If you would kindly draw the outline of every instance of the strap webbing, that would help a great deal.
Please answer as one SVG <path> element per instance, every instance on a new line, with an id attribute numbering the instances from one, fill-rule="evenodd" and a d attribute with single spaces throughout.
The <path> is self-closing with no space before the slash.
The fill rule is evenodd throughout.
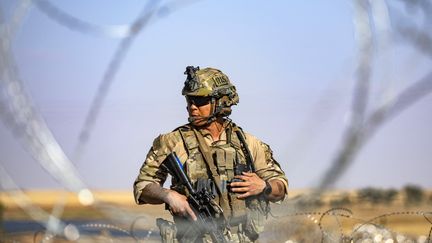
<path id="1" fill-rule="evenodd" d="M 199 147 L 200 150 L 204 158 L 204 160 L 210 170 L 212 178 L 215 181 L 216 187 L 218 191 L 219 196 L 222 200 L 221 201 L 221 207 L 224 208 L 229 208 L 228 200 L 222 192 L 221 186 L 222 184 L 218 172 L 217 174 L 217 169 L 211 154 L 211 150 L 207 143 L 206 143 L 204 138 L 200 132 L 193 128 L 193 130 L 198 141 Z"/>
<path id="2" fill-rule="evenodd" d="M 235 130 L 236 134 L 240 141 L 241 147 L 242 150 L 246 159 L 246 161 L 247 165 L 251 172 L 255 172 L 255 170 L 251 153 L 243 135 L 242 131 L 240 129 L 236 129 L 238 130 Z"/>

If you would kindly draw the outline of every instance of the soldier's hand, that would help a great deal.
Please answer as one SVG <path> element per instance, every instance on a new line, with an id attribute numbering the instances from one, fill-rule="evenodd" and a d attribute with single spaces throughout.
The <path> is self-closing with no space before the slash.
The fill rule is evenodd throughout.
<path id="1" fill-rule="evenodd" d="M 192 220 L 196 221 L 198 219 L 197 218 L 195 214 L 191 208 L 187 200 L 187 197 L 175 191 L 171 190 L 167 194 L 166 198 L 172 212 L 177 215 L 185 216 L 189 216 Z"/>
<path id="2" fill-rule="evenodd" d="M 265 181 L 258 176 L 257 174 L 248 172 L 243 172 L 243 175 L 238 175 L 234 177 L 242 180 L 242 182 L 233 182 L 230 184 L 233 192 L 240 193 L 242 193 L 237 196 L 237 198 L 242 199 L 252 196 L 260 194 L 264 189 L 266 185 Z"/>

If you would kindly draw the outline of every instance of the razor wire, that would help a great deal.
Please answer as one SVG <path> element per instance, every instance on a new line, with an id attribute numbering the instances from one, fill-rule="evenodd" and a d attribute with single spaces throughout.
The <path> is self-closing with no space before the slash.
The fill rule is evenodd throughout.
<path id="1" fill-rule="evenodd" d="M 97 236 L 101 236 L 110 240 L 110 242 L 115 242 L 113 237 L 106 233 L 106 231 L 110 232 L 114 231 L 115 232 L 119 232 L 125 236 L 132 239 L 135 242 L 139 242 L 139 239 L 132 236 L 128 231 L 123 229 L 120 227 L 111 224 L 97 223 L 90 223 L 74 226 L 74 229 L 65 229 L 66 232 L 76 232 L 80 229 L 83 234 L 76 234 L 77 237 L 71 239 L 65 238 L 71 241 L 77 241 L 79 240 L 90 241 L 84 238 L 87 237 L 84 230 L 98 230 L 103 231 Z M 54 241 L 60 235 L 49 232 L 38 231 L 34 233 L 33 241 L 34 243 L 41 242 L 49 242 Z M 41 241 L 37 241 L 38 234 L 44 234 Z"/>
<path id="2" fill-rule="evenodd" d="M 135 38 L 142 32 L 151 21 L 156 13 L 160 13 L 160 17 L 165 17 L 172 13 L 200 0 L 188 0 L 177 2 L 170 2 L 158 7 L 160 0 L 152 0 L 147 2 L 137 19 L 128 28 L 131 30 L 129 35 L 125 36 L 119 44 L 116 51 L 107 68 L 99 85 L 99 87 L 88 112 L 83 126 L 80 132 L 78 141 L 74 153 L 73 152 L 74 161 L 79 162 L 93 129 L 101 108 L 111 86 L 115 79 L 115 75 L 118 70 Z M 42 8 L 44 12 L 49 16 L 70 28 L 78 31 L 84 33 L 91 30 L 96 30 L 97 28 L 85 22 L 66 14 L 52 5 L 49 1 L 42 1 L 44 5 Z M 116 211 L 111 210 L 110 213 L 115 213 Z M 100 201 L 99 206 L 104 206 Z M 94 31 L 92 32 L 97 34 L 100 32 Z M 121 213 L 117 212 L 118 216 L 120 217 Z"/>
<path id="3" fill-rule="evenodd" d="M 11 33 L 18 28 L 20 20 L 25 13 L 24 8 L 20 9 L 23 13 L 16 13 L 15 27 L 9 28 L 2 26 L 2 43 L 0 67 L 2 86 L 5 91 L 7 103 L 1 103 L 1 112 L 3 121 L 11 130 L 15 130 L 25 145 L 42 165 L 42 161 L 51 161 L 51 164 L 43 163 L 50 174 L 68 188 L 89 195 L 84 184 L 60 147 L 44 122 L 33 106 L 29 96 L 25 94 L 25 89 L 21 82 L 10 51 L 10 41 Z M 359 45 L 361 50 L 356 81 L 357 81 L 352 105 L 351 122 L 344 137 L 345 145 L 339 153 L 339 159 L 334 160 L 334 166 L 328 171 L 334 173 L 336 170 L 336 176 L 322 181 L 321 188 L 326 188 L 339 178 L 343 172 L 352 161 L 360 148 L 371 135 L 376 127 L 414 103 L 416 101 L 431 92 L 432 74 L 429 74 L 401 93 L 391 102 L 380 107 L 368 117 L 366 115 L 369 90 L 369 81 L 372 70 L 372 34 L 369 21 L 374 14 L 369 13 L 371 2 L 358 0 L 356 4 L 357 17 L 357 30 L 360 35 Z M 114 26 L 96 26 L 63 13 L 48 1 L 39 0 L 35 2 L 38 8 L 45 12 L 51 17 L 66 26 L 75 26 L 78 31 L 85 33 L 93 33 L 105 35 L 111 37 L 120 37 L 124 39 L 118 48 L 106 71 L 81 132 L 76 154 L 80 155 L 83 147 L 88 140 L 101 107 L 116 73 L 135 37 L 148 23 L 153 14 L 146 13 L 132 25 L 118 28 Z M 420 34 L 422 38 L 408 40 L 414 46 L 431 53 L 431 40 L 429 34 L 416 29 L 397 26 L 402 36 L 411 36 Z M 69 180 L 80 183 L 71 185 Z M 35 131 L 42 131 L 39 135 L 35 135 Z M 39 140 L 33 140 L 39 136 Z M 66 179 L 63 175 L 67 175 Z"/>
<path id="4" fill-rule="evenodd" d="M 369 20 L 370 16 L 368 10 L 370 6 L 368 0 L 355 0 L 355 18 L 354 18 L 356 38 L 359 46 L 358 55 L 358 64 L 356 72 L 356 80 L 351 109 L 350 118 L 350 122 L 344 136 L 340 152 L 337 153 L 336 158 L 331 164 L 331 168 L 325 173 L 319 184 L 319 188 L 322 189 L 326 188 L 338 178 L 347 165 L 347 161 L 350 161 L 355 151 L 361 135 L 360 131 L 365 116 L 367 103 L 367 98 L 369 94 L 369 81 L 371 73 L 372 43 L 372 32 Z"/>
<path id="5" fill-rule="evenodd" d="M 51 2 L 46 0 L 35 0 L 34 3 L 37 8 L 46 15 L 50 18 L 55 21 L 59 24 L 77 32 L 99 36 L 115 38 L 125 38 L 136 34 L 137 29 L 135 29 L 133 24 L 106 25 L 99 25 L 85 21 L 76 17 L 71 15 L 59 8 Z"/>
<path id="6" fill-rule="evenodd" d="M 61 183 L 69 190 L 76 192 L 79 196 L 80 202 L 85 205 L 93 203 L 94 199 L 92 194 L 82 181 L 72 163 L 68 159 L 50 131 L 45 122 L 41 117 L 33 106 L 30 98 L 25 91 L 13 59 L 10 46 L 14 30 L 19 26 L 26 10 L 30 7 L 29 1 L 22 1 L 15 11 L 9 25 L 3 20 L 1 26 L 0 66 L 2 94 L 0 114 L 3 121 L 11 130 L 13 130 L 25 148 L 41 166 L 51 174 L 55 179 Z M 2 177 L 1 175 L 2 188 L 6 189 L 8 185 L 13 187 L 14 193 L 8 193 L 22 209 L 34 219 L 40 222 L 45 218 L 48 231 L 57 234 L 62 234 L 66 226 L 53 214 L 49 215 L 43 210 L 31 204 L 28 198 L 24 198 L 24 193 L 21 192 L 7 173 L 2 168 Z"/>
<path id="7" fill-rule="evenodd" d="M 113 224 L 100 223 L 75 224 L 63 222 L 54 212 L 50 214 L 39 206 L 33 203 L 31 199 L 15 183 L 11 176 L 7 172 L 0 164 L 0 187 L 5 194 L 34 221 L 43 226 L 46 230 L 35 232 L 34 241 L 35 243 L 38 234 L 43 233 L 42 242 L 51 242 L 56 237 L 60 236 L 70 241 L 76 241 L 86 234 L 85 229 L 104 229 L 115 230 L 122 233 L 138 242 L 140 238 L 134 234 L 133 228 L 137 219 L 135 214 L 132 214 L 126 211 L 99 201 L 95 201 L 94 206 L 93 204 L 94 209 L 101 211 L 116 223 L 127 224 L 134 220 L 129 231 Z M 144 219 L 145 221 L 149 221 L 149 217 L 145 215 L 141 215 L 138 219 Z M 146 238 L 150 237 L 151 232 L 155 229 L 150 228 Z M 64 203 L 59 206 L 63 207 Z"/>
<path id="8" fill-rule="evenodd" d="M 321 231 L 322 232 L 324 232 L 322 229 L 322 222 L 325 216 L 329 215 L 333 215 L 338 225 L 338 229 L 340 233 L 340 239 L 343 239 L 343 236 L 342 227 L 338 219 L 338 216 L 350 218 L 353 214 L 352 211 L 348 209 L 344 208 L 333 208 L 324 212 L 321 216 L 319 220 L 318 225 Z M 321 242 L 323 243 L 325 234 L 323 233 L 322 233 L 321 237 Z M 331 212 L 341 211 L 343 213 L 336 214 L 338 213 L 333 213 Z"/>
<path id="9" fill-rule="evenodd" d="M 79 237 L 79 233 L 74 225 L 64 223 L 58 218 L 48 213 L 44 210 L 38 206 L 33 204 L 31 200 L 15 183 L 11 177 L 6 171 L 0 163 L 0 186 L 9 197 L 28 215 L 35 221 L 42 225 L 46 228 L 48 233 L 52 233 L 56 235 L 60 235 L 64 236 L 67 240 L 75 240 Z"/>
<path id="10" fill-rule="evenodd" d="M 422 11 L 425 19 L 423 28 L 417 28 L 413 22 L 406 16 L 392 7 L 384 1 L 359 0 L 355 1 L 355 23 L 359 49 L 357 70 L 356 75 L 356 86 L 353 92 L 352 106 L 350 112 L 350 121 L 343 136 L 342 143 L 334 156 L 330 167 L 324 174 L 318 185 L 319 190 L 323 190 L 336 182 L 352 163 L 359 151 L 367 142 L 374 133 L 378 126 L 389 120 L 425 96 L 432 92 L 431 75 L 427 74 L 422 78 L 412 84 L 397 94 L 386 97 L 380 105 L 371 111 L 370 115 L 366 114 L 369 94 L 369 80 L 373 70 L 372 64 L 374 55 L 371 48 L 373 44 L 372 40 L 378 41 L 379 45 L 375 47 L 378 51 L 390 43 L 390 34 L 389 34 L 391 23 L 394 25 L 393 30 L 405 41 L 423 54 L 432 57 L 432 37 L 426 30 L 431 27 L 432 19 L 430 13 L 432 9 L 432 5 L 427 1 L 409 1 L 401 0 L 405 5 L 406 8 L 416 8 Z M 376 33 L 371 31 L 373 25 L 375 29 Z M 387 80 L 387 82 L 394 82 L 394 80 Z"/>
<path id="11" fill-rule="evenodd" d="M 333 208 L 323 211 L 308 211 L 298 210 L 294 213 L 289 213 L 282 216 L 276 222 L 276 223 L 280 229 L 281 222 L 288 223 L 285 221 L 280 221 L 284 219 L 294 220 L 296 218 L 301 218 L 317 227 L 319 231 L 319 235 L 315 235 L 309 230 L 305 236 L 303 236 L 299 242 L 351 242 L 363 242 L 369 238 L 367 237 L 372 237 L 372 241 L 377 235 L 381 235 L 379 231 L 385 231 L 391 239 L 400 234 L 382 223 L 376 223 L 380 219 L 386 219 L 397 216 L 410 217 L 421 217 L 425 218 L 425 222 L 431 229 L 422 236 L 426 237 L 424 242 L 430 242 L 430 238 L 432 229 L 432 222 L 429 218 L 432 212 L 428 211 L 395 211 L 386 213 L 367 219 L 363 219 L 355 216 L 355 214 L 348 208 L 343 207 L 341 208 Z M 332 230 L 324 229 L 331 225 L 324 222 L 324 218 L 331 215 L 337 223 L 337 229 Z M 344 224 L 340 222 L 339 218 L 343 219 L 346 221 L 355 221 L 359 222 L 355 224 L 352 229 L 344 232 L 342 228 Z M 337 232 L 340 234 L 337 240 L 332 234 Z M 361 233 L 361 231 L 366 230 L 367 234 Z M 372 226 L 374 230 L 367 229 Z M 289 225 L 285 230 L 289 230 Z M 395 241 L 398 242 L 406 242 L 404 241 Z M 378 240 L 377 242 L 382 242 Z"/>
<path id="12" fill-rule="evenodd" d="M 60 25 L 66 27 L 71 30 L 84 34 L 113 38 L 126 38 L 138 34 L 141 30 L 141 28 L 136 28 L 136 25 L 132 24 L 104 25 L 100 25 L 83 20 L 70 14 L 58 7 L 50 1 L 46 0 L 34 0 L 34 4 L 41 12 Z M 163 17 L 199 0 L 183 0 L 181 1 L 173 1 L 162 6 L 154 12 L 160 16 Z M 160 0 L 150 0 L 147 4 L 156 4 L 154 3 Z"/>
<path id="13" fill-rule="evenodd" d="M 93 99 L 83 125 L 80 131 L 77 144 L 76 145 L 74 153 L 74 158 L 79 161 L 91 136 L 92 131 L 98 118 L 101 109 L 112 85 L 115 80 L 115 76 L 119 69 L 125 57 L 135 38 L 149 23 L 156 11 L 159 12 L 161 17 L 165 17 L 174 12 L 201 0 L 187 0 L 180 3 L 175 1 L 165 4 L 158 8 L 157 9 L 157 4 L 152 1 L 148 5 L 143 11 L 141 15 L 136 19 L 132 25 L 134 30 L 131 35 L 126 37 L 118 46 L 99 84 L 99 87 Z"/>
<path id="14" fill-rule="evenodd" d="M 75 26 L 79 31 L 86 32 L 93 29 L 100 29 L 98 28 L 92 28 L 90 24 L 86 24 L 84 21 L 80 21 L 76 18 L 68 15 L 61 11 L 49 2 L 44 0 L 36 1 L 36 5 L 51 17 L 68 26 L 68 27 Z M 106 81 L 101 83 L 99 90 L 99 94 L 95 98 L 92 107 L 100 107 L 105 96 L 113 74 L 115 73 L 115 69 L 120 61 L 122 55 L 118 52 L 108 68 L 103 80 Z M 367 94 L 367 82 L 363 81 L 359 81 L 356 90 L 356 94 L 353 103 L 353 113 L 352 117 L 356 118 L 363 116 L 365 105 L 365 97 Z M 98 108 L 91 108 L 86 120 L 85 127 L 82 131 L 80 136 L 80 140 L 83 144 L 88 139 L 88 135 L 92 125 L 91 121 L 96 119 L 98 111 Z M 358 9 L 363 9 L 358 13 L 362 19 L 362 20 L 356 22 L 360 24 L 368 21 L 368 16 L 366 16 L 368 5 L 368 1 L 357 1 Z M 361 77 L 357 80 L 363 80 L 361 75 L 368 76 L 368 69 L 365 65 L 371 62 L 366 59 L 370 54 L 368 55 L 363 55 L 360 61 L 361 65 L 359 67 L 359 74 Z M 367 30 L 366 25 L 358 27 L 360 36 L 370 36 L 370 30 Z M 352 131 L 356 130 L 355 126 L 359 119 L 352 119 L 352 123 L 353 127 L 347 131 Z M 353 143 L 356 139 L 348 135 L 346 140 L 350 143 Z M 362 48 L 370 49 L 370 43 L 364 44 Z M 124 48 L 127 49 L 128 44 L 124 44 Z M 127 29 L 133 29 L 135 28 L 129 27 Z M 361 53 L 369 53 L 367 51 Z M 96 33 L 98 31 L 92 31 Z M 364 31 L 361 34 L 360 31 Z M 129 31 L 131 33 L 135 33 L 130 31 Z M 109 71 L 114 69 L 114 71 Z"/>
<path id="15" fill-rule="evenodd" d="M 12 130 L 23 145 L 30 153 L 36 161 L 67 189 L 77 193 L 80 203 L 84 205 L 94 205 L 107 214 L 111 214 L 115 213 L 114 208 L 101 202 L 95 203 L 95 199 L 92 193 L 85 185 L 71 161 L 67 157 L 51 133 L 45 122 L 34 107 L 30 97 L 26 93 L 11 53 L 10 43 L 12 38 L 9 25 L 2 23 L 1 43 L 0 54 L 0 64 L 2 95 L 0 110 L 3 122 Z M 55 219 L 55 214 L 48 218 L 48 222 L 60 225 L 59 221 Z M 16 13 L 24 12 L 23 8 L 29 7 L 29 4 L 24 4 L 16 10 Z M 20 18 L 14 18 L 13 24 L 19 27 Z M 129 214 L 122 213 L 121 217 L 117 214 L 115 218 L 119 220 Z M 28 207 L 30 204 L 22 204 L 19 206 Z M 14 14 L 14 16 L 25 16 L 22 14 Z M 8 177 L 1 177 L 2 182 Z M 33 210 L 25 210 L 25 212 L 29 212 Z M 17 194 L 10 194 L 11 197 Z"/>
<path id="16" fill-rule="evenodd" d="M 353 162 L 356 155 L 374 133 L 377 127 L 404 110 L 426 95 L 432 92 L 432 73 L 428 73 L 422 78 L 411 85 L 379 107 L 375 108 L 368 117 L 367 110 L 369 80 L 372 73 L 372 40 L 373 38 L 371 29 L 372 25 L 369 20 L 373 18 L 370 8 L 371 1 L 367 0 L 356 0 L 356 23 L 359 40 L 359 58 L 356 78 L 358 83 L 354 89 L 351 113 L 351 121 L 346 130 L 340 150 L 335 155 L 330 167 L 324 174 L 318 186 L 318 191 L 322 191 L 335 183 Z M 402 27 L 399 20 L 396 28 L 412 46 L 424 53 L 428 54 L 432 53 L 432 40 L 428 33 L 411 27 Z"/>
<path id="17" fill-rule="evenodd" d="M 14 31 L 18 29 L 27 9 L 29 8 L 31 1 L 23 1 L 24 4 L 20 5 L 14 13 L 13 17 L 9 24 L 2 23 L 1 33 L 0 66 L 3 96 L 1 97 L 0 111 L 3 122 L 13 131 L 17 134 L 24 146 L 41 165 L 58 181 L 69 190 L 77 193 L 80 201 L 84 205 L 92 205 L 118 221 L 123 218 L 130 219 L 127 213 L 100 201 L 96 201 L 91 191 L 85 185 L 72 163 L 67 157 L 34 106 L 21 81 L 11 51 L 10 45 Z M 141 31 L 154 13 L 154 4 L 158 1 L 149 1 L 140 17 L 131 26 L 131 31 L 134 35 L 128 36 L 120 45 L 107 71 L 99 90 L 102 95 L 96 96 L 95 106 L 91 109 L 90 116 L 86 124 L 93 122 L 96 114 L 101 105 L 101 102 L 117 68 L 132 41 L 132 37 Z M 57 228 L 62 226 L 60 221 L 56 220 L 63 210 L 63 203 L 55 205 L 51 216 L 46 219 L 51 228 Z M 46 12 L 55 11 L 52 16 L 59 17 L 62 13 L 47 1 L 40 1 L 38 6 Z M 81 22 L 69 16 L 64 16 L 69 24 L 76 24 L 82 30 L 86 22 Z M 33 211 L 31 204 L 18 204 L 27 212 Z M 172 3 L 171 10 L 178 9 L 183 6 Z M 87 26 L 86 30 L 93 31 L 98 28 L 91 28 Z M 163 8 L 166 12 L 171 8 L 167 5 Z M 43 239 L 49 239 L 50 230 Z M 7 177 L 1 177 L 2 183 Z M 47 213 L 40 208 L 41 213 Z M 16 194 L 8 194 L 13 197 Z"/>
<path id="18" fill-rule="evenodd" d="M 85 119 L 84 124 L 79 134 L 78 142 L 75 150 L 74 157 L 79 161 L 82 153 L 89 139 L 90 133 L 94 126 L 104 101 L 113 82 L 115 75 L 121 64 L 133 41 L 139 32 L 147 25 L 154 14 L 154 10 L 157 5 L 157 1 L 149 1 L 144 8 L 141 14 L 132 25 L 133 32 L 134 34 L 127 37 L 121 41 L 103 76 L 102 81 L 100 82 L 98 90 L 92 102 L 88 113 Z"/>
<path id="19" fill-rule="evenodd" d="M 72 163 L 67 157 L 49 129 L 45 122 L 36 109 L 33 104 L 30 97 L 27 93 L 21 80 L 11 52 L 12 31 L 9 30 L 11 26 L 2 20 L 0 38 L 1 42 L 0 49 L 0 78 L 1 90 L 4 97 L 1 100 L 1 119 L 12 131 L 16 131 L 16 136 L 36 161 L 58 181 L 69 190 L 86 195 L 89 200 L 92 200 L 92 195 L 78 174 L 78 172 Z M 24 12 L 29 5 L 22 5 L 14 12 Z M 18 17 L 13 23 L 18 27 L 21 21 Z M 19 15 L 22 19 L 23 15 Z"/>

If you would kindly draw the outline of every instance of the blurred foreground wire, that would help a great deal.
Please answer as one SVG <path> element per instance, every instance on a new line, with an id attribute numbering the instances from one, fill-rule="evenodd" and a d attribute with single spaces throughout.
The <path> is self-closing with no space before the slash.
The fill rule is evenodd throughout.
<path id="1" fill-rule="evenodd" d="M 374 71 L 375 48 L 385 47 L 392 36 L 389 32 L 394 31 L 411 46 L 432 58 L 432 41 L 429 27 L 431 20 L 431 4 L 427 1 L 403 1 L 408 8 L 417 8 L 423 10 L 425 26 L 419 26 L 409 21 L 393 21 L 398 18 L 404 20 L 408 17 L 392 11 L 388 12 L 390 8 L 386 1 L 354 0 L 355 16 L 354 20 L 358 43 L 358 55 L 349 124 L 345 131 L 341 146 L 336 152 L 329 168 L 318 185 L 318 190 L 324 190 L 332 186 L 352 164 L 357 155 L 381 125 L 401 112 L 432 91 L 432 72 L 415 82 L 380 106 L 370 108 L 371 81 Z M 89 224 L 82 227 L 94 227 L 114 229 L 136 238 L 134 231 L 136 215 L 95 199 L 92 193 L 81 178 L 79 173 L 63 151 L 35 106 L 20 77 L 18 68 L 14 60 L 11 46 L 14 37 L 28 11 L 32 1 L 20 1 L 9 21 L 1 18 L 0 31 L 0 87 L 2 92 L 0 98 L 0 113 L 2 121 L 16 136 L 23 146 L 43 168 L 65 188 L 76 193 L 82 205 L 93 205 L 95 209 L 104 212 L 117 223 L 133 222 L 129 233 L 120 227 L 104 224 Z M 92 24 L 66 13 L 47 0 L 38 0 L 34 2 L 39 10 L 63 26 L 83 34 L 94 34 L 109 37 L 122 38 L 102 78 L 81 130 L 74 155 L 79 160 L 95 126 L 96 121 L 118 71 L 137 35 L 142 32 L 154 18 L 156 14 L 163 17 L 195 1 L 173 1 L 160 7 L 159 1 L 148 1 L 138 17 L 133 23 L 119 26 L 105 26 Z M 0 184 L 7 193 L 32 219 L 46 226 L 48 232 L 45 236 L 49 238 L 49 234 L 64 236 L 68 239 L 74 240 L 79 232 L 75 226 L 68 226 L 57 217 L 62 210 L 50 214 L 32 203 L 4 169 L 0 165 Z M 323 218 L 327 215 L 349 217 L 353 216 L 351 211 L 336 212 L 330 210 L 320 214 L 320 219 L 308 217 L 321 231 L 321 241 L 328 239 L 336 241 L 335 235 L 324 229 Z M 353 231 L 350 239 L 367 224 L 375 220 L 375 218 L 361 225 Z M 342 224 L 336 220 L 338 226 L 336 232 L 341 232 Z M 383 44 L 376 46 L 374 40 L 379 39 Z M 415 215 L 422 215 L 430 222 L 427 214 L 416 213 Z M 339 239 L 343 239 L 343 234 L 339 233 Z M 391 217 L 392 213 L 384 216 Z M 151 220 L 144 216 L 144 220 Z"/>
<path id="2" fill-rule="evenodd" d="M 80 177 L 78 172 L 72 163 L 67 157 L 60 146 L 57 142 L 43 119 L 35 108 L 20 79 L 18 69 L 15 64 L 11 50 L 12 35 L 15 31 L 10 28 L 18 28 L 24 16 L 23 14 L 13 14 L 18 17 L 8 24 L 4 19 L 1 23 L 1 33 L 0 38 L 1 42 L 0 49 L 0 86 L 2 93 L 0 114 L 3 122 L 9 127 L 11 131 L 15 131 L 16 138 L 20 140 L 24 147 L 43 168 L 49 172 L 52 176 L 69 190 L 82 194 L 84 199 L 90 202 L 93 200 L 91 194 Z M 25 9 L 29 7 L 28 3 L 17 8 L 15 13 L 25 12 Z"/>
<path id="3" fill-rule="evenodd" d="M 372 51 L 374 35 L 371 27 L 375 24 L 368 21 L 382 18 L 373 16 L 373 14 L 380 14 L 379 11 L 372 12 L 370 6 L 371 1 L 365 0 L 355 0 L 356 17 L 355 20 L 357 35 L 359 42 L 359 57 L 356 78 L 357 82 L 353 92 L 352 107 L 350 112 L 351 120 L 345 132 L 342 143 L 331 162 L 330 168 L 326 171 L 318 185 L 318 190 L 321 191 L 333 185 L 343 174 L 353 162 L 360 149 L 365 146 L 367 142 L 376 131 L 379 126 L 401 112 L 405 109 L 432 92 L 432 72 L 427 74 L 419 80 L 414 82 L 409 86 L 380 107 L 369 109 L 373 111 L 367 115 L 367 107 L 369 94 L 370 78 L 373 72 L 373 53 Z M 427 32 L 413 28 L 413 22 L 408 28 L 406 22 L 396 21 L 396 32 L 402 32 L 402 34 L 409 44 L 416 48 L 421 52 L 432 57 L 432 40 Z M 387 12 L 388 7 L 381 7 L 382 16 L 390 16 Z M 417 2 L 407 2 L 407 4 L 417 6 Z"/>

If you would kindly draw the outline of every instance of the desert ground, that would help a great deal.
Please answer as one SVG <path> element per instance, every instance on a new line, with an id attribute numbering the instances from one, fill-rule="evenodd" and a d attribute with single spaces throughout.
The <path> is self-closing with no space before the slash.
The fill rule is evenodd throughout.
<path id="1" fill-rule="evenodd" d="M 403 190 L 389 192 L 388 190 L 338 191 L 327 192 L 319 196 L 311 197 L 311 190 L 291 190 L 289 196 L 280 204 L 271 204 L 272 212 L 267 219 L 264 231 L 260 237 L 260 242 L 415 242 L 429 242 L 430 232 L 432 228 L 432 191 L 422 189 L 421 194 L 410 194 Z M 140 206 L 135 204 L 132 193 L 128 191 L 98 191 L 94 192 L 96 200 L 92 205 L 83 206 L 74 193 L 58 191 L 28 191 L 21 195 L 16 195 L 9 192 L 0 193 L 2 208 L 0 242 L 42 242 L 47 239 L 57 242 L 133 242 L 160 242 L 159 231 L 155 224 L 156 218 L 163 218 L 170 221 L 171 216 L 163 205 L 150 205 Z M 55 214 L 64 223 L 61 233 L 57 236 L 47 233 L 43 224 L 47 222 L 51 213 Z M 65 225 L 72 225 L 77 227 L 65 227 Z"/>

